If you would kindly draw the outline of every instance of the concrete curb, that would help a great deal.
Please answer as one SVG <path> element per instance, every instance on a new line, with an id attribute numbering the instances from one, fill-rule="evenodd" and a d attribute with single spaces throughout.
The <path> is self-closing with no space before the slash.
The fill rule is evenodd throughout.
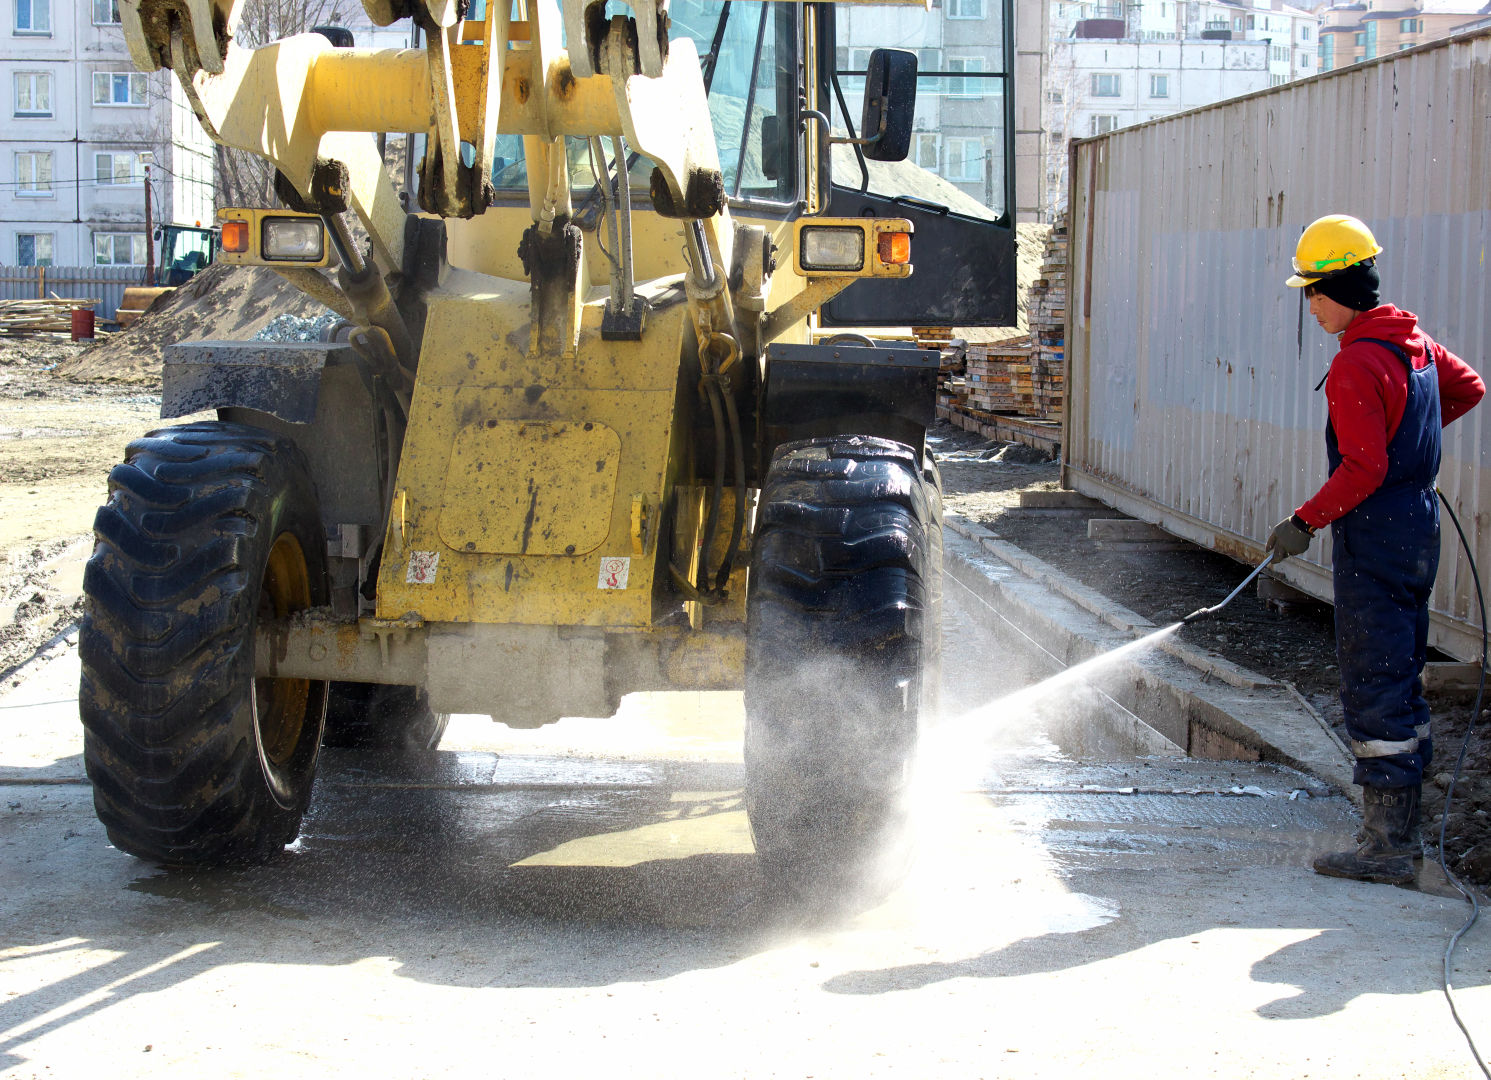
<path id="1" fill-rule="evenodd" d="M 1304 770 L 1340 792 L 1354 794 L 1351 759 L 1324 721 L 1294 689 L 1171 638 L 1150 650 L 1120 661 L 1093 681 L 1171 747 L 1196 757 L 1272 761 Z M 1160 629 L 1153 623 L 959 515 L 948 514 L 945 533 L 946 573 L 982 603 L 974 605 L 1002 645 L 1054 671 L 1104 654 Z"/>

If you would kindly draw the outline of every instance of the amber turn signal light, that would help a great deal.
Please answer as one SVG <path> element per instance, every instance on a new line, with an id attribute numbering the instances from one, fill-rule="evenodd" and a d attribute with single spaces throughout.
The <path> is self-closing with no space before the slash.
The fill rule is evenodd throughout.
<path id="1" fill-rule="evenodd" d="M 885 265 L 901 265 L 910 263 L 911 238 L 909 233 L 901 232 L 885 232 L 878 236 L 877 252 L 879 260 Z"/>
<path id="2" fill-rule="evenodd" d="M 223 222 L 221 229 L 220 243 L 222 248 L 225 252 L 238 253 L 245 253 L 249 250 L 250 242 L 249 222 L 236 220 Z"/>

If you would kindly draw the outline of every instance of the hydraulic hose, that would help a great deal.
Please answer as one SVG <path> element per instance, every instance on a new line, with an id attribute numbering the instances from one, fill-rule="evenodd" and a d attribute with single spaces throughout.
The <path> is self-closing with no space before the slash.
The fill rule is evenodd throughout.
<path id="1" fill-rule="evenodd" d="M 743 437 L 736 403 L 733 394 L 727 391 L 722 394 L 729 423 L 733 454 L 734 485 L 735 501 L 732 533 L 729 547 L 717 574 L 715 586 L 717 592 L 723 592 L 726 588 L 740 550 L 740 546 L 747 509 L 746 504 L 746 481 L 744 459 Z"/>
<path id="2" fill-rule="evenodd" d="M 1445 877 L 1471 907 L 1470 917 L 1450 938 L 1443 960 L 1443 987 L 1453 1018 L 1467 1041 L 1470 1051 L 1483 1074 L 1491 1080 L 1491 1074 L 1457 1008 L 1453 992 L 1451 974 L 1453 953 L 1460 940 L 1474 926 L 1479 914 L 1478 901 L 1473 891 L 1462 884 L 1448 867 L 1445 852 L 1446 832 L 1454 793 L 1482 706 L 1488 659 L 1488 637 L 1485 599 L 1474 556 L 1458 517 L 1441 491 L 1436 488 L 1436 493 L 1455 528 L 1472 574 L 1479 609 L 1482 648 L 1478 686 L 1468 724 L 1445 797 L 1438 840 L 1438 862 Z"/>

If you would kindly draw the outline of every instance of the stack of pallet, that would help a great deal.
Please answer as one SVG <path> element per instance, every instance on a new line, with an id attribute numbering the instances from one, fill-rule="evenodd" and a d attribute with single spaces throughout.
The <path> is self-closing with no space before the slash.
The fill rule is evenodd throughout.
<path id="1" fill-rule="evenodd" d="M 1067 227 L 1064 220 L 1059 220 L 1053 227 L 1045 247 L 1041 275 L 1031 288 L 1028 299 L 1028 318 L 1031 335 L 1032 394 L 1027 415 L 1056 419 L 1061 415 L 1064 396 L 1065 372 L 1064 332 L 1067 311 L 1068 251 Z"/>
<path id="2" fill-rule="evenodd" d="M 925 349 L 946 349 L 953 339 L 953 328 L 945 326 L 912 326 L 911 331 L 917 347 Z"/>
<path id="3" fill-rule="evenodd" d="M 92 308 L 101 302 L 97 299 L 53 298 L 44 299 L 0 300 L 0 335 L 21 335 L 33 333 L 68 332 L 71 328 L 71 312 L 78 308 Z"/>
<path id="4" fill-rule="evenodd" d="M 1029 402 L 1032 384 L 1031 345 L 1029 338 L 1023 336 L 1001 343 L 978 343 L 968 345 L 964 381 L 965 385 L 964 406 L 976 412 L 999 413 L 1016 413 L 1022 411 L 1022 403 Z"/>

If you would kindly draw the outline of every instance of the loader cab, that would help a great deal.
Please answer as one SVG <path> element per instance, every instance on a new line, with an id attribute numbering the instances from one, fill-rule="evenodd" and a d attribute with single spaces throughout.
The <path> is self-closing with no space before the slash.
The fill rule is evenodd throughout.
<path id="1" fill-rule="evenodd" d="M 1012 325 L 1016 322 L 1015 286 L 1012 61 L 1012 0 L 958 0 L 929 12 L 920 6 L 801 4 L 747 0 L 673 0 L 668 9 L 671 38 L 689 37 L 698 49 L 725 187 L 734 215 L 766 222 L 812 215 L 911 219 L 915 228 L 910 279 L 858 282 L 822 308 L 821 321 L 825 326 Z M 892 48 L 915 56 L 914 103 L 903 90 L 891 107 L 909 123 L 905 157 L 862 144 L 865 90 L 876 49 Z M 615 171 L 615 141 L 605 138 L 599 155 L 591 140 L 569 137 L 566 141 L 576 219 L 591 229 L 603 205 L 593 177 Z M 497 203 L 527 204 L 529 185 L 521 135 L 498 135 L 489 169 Z M 652 162 L 626 149 L 631 204 L 646 209 Z M 415 190 L 412 163 L 422 156 L 423 135 L 414 138 L 407 186 Z M 484 0 L 477 0 L 467 18 L 480 18 Z M 646 277 L 646 253 L 639 254 L 639 276 Z"/>
<path id="2" fill-rule="evenodd" d="M 906 280 L 857 282 L 823 307 L 820 320 L 824 326 L 867 327 L 894 325 L 1003 326 L 1016 324 L 1012 0 L 951 0 L 938 9 L 860 5 L 817 5 L 821 22 L 816 70 L 820 100 L 831 102 L 834 140 L 829 156 L 829 216 L 907 218 L 914 224 L 913 275 Z M 853 142 L 860 120 L 859 103 L 866 93 L 867 71 L 875 46 L 890 42 L 917 55 L 916 91 L 909 150 L 904 160 L 878 160 Z"/>
<path id="3" fill-rule="evenodd" d="M 214 261 L 218 249 L 217 230 L 196 226 L 170 224 L 157 228 L 157 237 L 160 244 L 156 285 L 175 287 L 184 284 Z"/>

